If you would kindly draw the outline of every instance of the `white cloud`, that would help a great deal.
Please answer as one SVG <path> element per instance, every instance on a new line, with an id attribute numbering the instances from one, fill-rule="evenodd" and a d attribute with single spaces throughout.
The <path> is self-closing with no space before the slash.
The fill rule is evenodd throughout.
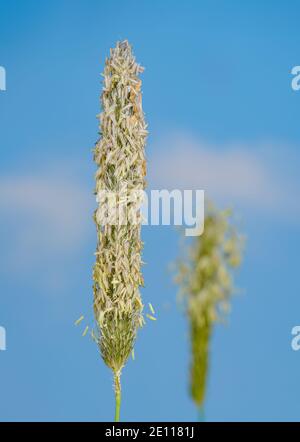
<path id="1" fill-rule="evenodd" d="M 209 197 L 227 205 L 235 205 L 252 210 L 261 210 L 267 212 L 276 212 L 286 210 L 299 211 L 299 204 L 296 208 L 292 197 L 293 175 L 289 176 L 286 170 L 281 176 L 278 170 L 278 153 L 282 152 L 282 148 L 269 143 L 250 146 L 241 144 L 225 145 L 212 145 L 195 139 L 188 135 L 177 134 L 166 138 L 160 142 L 150 160 L 149 175 L 149 184 L 153 188 L 203 189 Z M 277 155 L 271 155 L 276 151 Z"/>
<path id="2" fill-rule="evenodd" d="M 95 203 L 92 191 L 93 182 L 91 170 L 86 170 L 86 166 L 80 161 L 67 166 L 61 160 L 56 167 L 51 166 L 39 173 L 8 174 L 0 179 L 0 263 L 1 274 L 24 276 L 30 281 L 37 279 L 61 285 L 64 278 L 66 266 L 72 267 L 74 260 L 81 256 L 85 246 L 91 239 L 91 245 L 96 238 L 92 215 Z M 299 188 L 298 172 L 300 161 L 294 150 L 283 149 L 273 144 L 248 146 L 243 144 L 214 146 L 185 135 L 175 135 L 162 140 L 157 146 L 148 146 L 149 167 L 148 174 L 149 187 L 159 189 L 204 189 L 207 195 L 217 202 L 229 206 L 233 205 L 249 210 L 256 216 L 258 211 L 277 216 L 280 212 L 297 221 L 300 209 L 298 199 L 294 197 L 295 189 Z"/>
<path id="3" fill-rule="evenodd" d="M 93 207 L 93 198 L 92 191 L 78 178 L 63 175 L 59 170 L 51 169 L 43 173 L 33 175 L 27 174 L 0 178 L 0 210 L 1 242 L 3 246 L 0 254 L 1 272 L 9 274 L 13 271 L 20 276 L 31 277 L 34 273 L 38 279 L 42 275 L 60 284 L 61 275 L 60 270 L 78 254 L 91 233 L 94 233 L 92 217 Z"/>

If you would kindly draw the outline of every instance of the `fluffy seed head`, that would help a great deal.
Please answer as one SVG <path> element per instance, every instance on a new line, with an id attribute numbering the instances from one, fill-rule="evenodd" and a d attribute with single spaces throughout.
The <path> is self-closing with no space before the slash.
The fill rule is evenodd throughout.
<path id="1" fill-rule="evenodd" d="M 144 70 L 136 62 L 128 41 L 117 42 L 116 48 L 110 50 L 110 57 L 106 60 L 101 101 L 103 110 L 100 116 L 100 138 L 94 149 L 94 159 L 97 165 L 95 194 L 100 195 L 102 191 L 117 194 L 116 209 L 121 208 L 137 214 L 135 223 L 130 222 L 119 224 L 102 223 L 103 217 L 103 198 L 98 198 L 99 203 L 94 216 L 97 229 L 97 240 L 96 260 L 93 273 L 94 287 L 94 312 L 99 332 L 98 342 L 103 360 L 115 373 L 119 373 L 132 351 L 138 327 L 143 324 L 142 305 L 139 289 L 143 284 L 143 278 L 141 272 L 141 259 L 142 243 L 140 237 L 142 219 L 140 215 L 141 202 L 139 198 L 132 198 L 132 194 L 143 190 L 145 186 L 146 163 L 144 150 L 147 131 L 142 108 L 141 81 L 138 75 Z"/>

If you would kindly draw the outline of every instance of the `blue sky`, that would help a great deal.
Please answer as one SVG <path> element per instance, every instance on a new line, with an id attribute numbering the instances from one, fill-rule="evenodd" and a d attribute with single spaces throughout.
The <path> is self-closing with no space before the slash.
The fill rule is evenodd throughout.
<path id="1" fill-rule="evenodd" d="M 300 324 L 299 241 L 299 205 L 300 130 L 299 121 L 300 93 L 291 89 L 291 68 L 299 63 L 299 3 L 295 1 L 240 2 L 236 1 L 93 1 L 0 1 L 0 63 L 7 71 L 7 92 L 0 92 L 0 239 L 0 324 L 7 329 L 7 352 L 0 352 L 0 420 L 111 420 L 113 409 L 112 376 L 101 360 L 94 344 L 72 325 L 81 312 L 92 322 L 92 289 L 91 272 L 96 233 L 91 217 L 94 206 L 92 148 L 97 138 L 97 120 L 102 73 L 105 58 L 116 41 L 126 38 L 132 43 L 137 60 L 147 69 L 143 75 L 143 102 L 150 133 L 147 146 L 150 186 L 203 188 L 221 205 L 234 205 L 240 227 L 247 237 L 247 249 L 243 265 L 235 280 L 242 293 L 235 298 L 227 326 L 217 326 L 213 336 L 210 374 L 206 405 L 206 420 L 299 420 L 299 384 L 300 354 L 291 350 L 291 328 Z M 176 290 L 167 266 L 178 256 L 178 236 L 172 227 L 143 227 L 146 288 L 142 290 L 144 302 L 152 302 L 157 311 L 158 321 L 149 323 L 138 335 L 135 361 L 129 361 L 123 373 L 123 419 L 134 421 L 187 421 L 196 419 L 196 411 L 188 396 L 188 337 L 185 319 L 176 306 Z"/>

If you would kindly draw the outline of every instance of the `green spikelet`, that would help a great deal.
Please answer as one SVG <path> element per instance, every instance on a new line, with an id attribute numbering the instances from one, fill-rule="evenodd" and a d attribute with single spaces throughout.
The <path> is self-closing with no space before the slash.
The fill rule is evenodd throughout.
<path id="1" fill-rule="evenodd" d="M 94 150 L 94 159 L 97 165 L 95 193 L 99 204 L 94 216 L 97 229 L 97 249 L 93 275 L 94 285 L 94 312 L 99 332 L 98 342 L 103 360 L 114 373 L 115 382 L 116 400 L 120 402 L 120 377 L 122 369 L 133 349 L 138 327 L 143 325 L 142 305 L 139 289 L 143 284 L 143 278 L 141 272 L 141 258 L 142 244 L 140 236 L 142 219 L 140 214 L 141 198 L 132 198 L 145 188 L 146 165 L 144 148 L 147 132 L 142 109 L 140 72 L 144 71 L 136 62 L 128 41 L 118 42 L 105 64 L 103 91 L 101 99 L 103 112 L 100 116 L 100 138 Z M 110 193 L 116 196 L 115 207 L 118 213 L 132 213 L 136 215 L 134 223 L 126 218 L 125 222 L 119 223 L 120 219 L 115 223 L 104 222 L 104 207 L 108 201 Z"/>
<path id="2" fill-rule="evenodd" d="M 205 218 L 204 233 L 195 239 L 189 250 L 189 256 L 179 264 L 176 280 L 180 287 L 180 294 L 185 306 L 186 312 L 189 320 L 191 353 L 190 380 L 190 390 L 191 396 L 197 406 L 202 407 L 204 402 L 209 362 L 209 355 L 210 339 L 214 323 L 223 319 L 230 308 L 230 298 L 234 289 L 230 270 L 239 266 L 241 259 L 241 245 L 242 239 L 230 223 L 231 211 L 218 211 L 210 205 Z"/>

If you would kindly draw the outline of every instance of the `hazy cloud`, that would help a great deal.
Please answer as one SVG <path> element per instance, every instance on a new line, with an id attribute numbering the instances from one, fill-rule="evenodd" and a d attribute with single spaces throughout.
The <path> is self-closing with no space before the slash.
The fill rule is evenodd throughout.
<path id="1" fill-rule="evenodd" d="M 213 145 L 183 134 L 179 134 L 164 138 L 155 149 L 155 153 L 150 157 L 149 180 L 151 187 L 170 188 L 203 189 L 209 197 L 226 204 L 235 205 L 253 210 L 261 210 L 269 212 L 288 210 L 299 211 L 299 206 L 295 207 L 292 190 L 294 185 L 295 176 L 289 174 L 287 170 L 280 173 L 278 162 L 282 152 L 282 146 L 273 146 L 269 143 L 253 145 L 238 143 L 230 145 Z M 273 155 L 275 150 L 277 155 Z"/>
<path id="2" fill-rule="evenodd" d="M 82 255 L 82 251 L 89 240 L 95 241 L 95 230 L 91 215 L 96 204 L 92 193 L 93 179 L 91 170 L 82 171 L 82 161 L 67 166 L 60 160 L 57 167 L 53 166 L 39 173 L 8 174 L 0 179 L 0 237 L 2 248 L 0 254 L 0 266 L 2 274 L 18 273 L 18 277 L 24 276 L 31 280 L 42 277 L 59 285 L 64 278 L 64 269 Z M 153 189 L 203 189 L 209 197 L 218 203 L 248 209 L 255 216 L 262 212 L 273 215 L 289 213 L 289 219 L 297 219 L 300 210 L 298 199 L 294 197 L 295 189 L 299 187 L 298 169 L 300 164 L 299 156 L 291 157 L 293 151 L 272 144 L 246 145 L 240 143 L 233 145 L 212 145 L 183 134 L 177 134 L 163 139 L 159 144 L 148 148 L 148 175 L 149 187 Z M 289 151 L 289 162 L 284 161 Z"/>
<path id="3" fill-rule="evenodd" d="M 59 269 L 68 264 L 78 254 L 91 233 L 94 232 L 92 219 L 93 207 L 93 197 L 92 192 L 84 182 L 77 177 L 64 176 L 59 170 L 52 169 L 37 175 L 28 174 L 13 176 L 7 176 L 0 179 L 0 210 L 1 242 L 3 246 L 0 255 L 1 269 L 4 273 L 13 271 L 21 277 L 32 275 L 33 270 L 37 278 L 42 274 L 48 275 L 52 272 L 53 279 L 60 283 L 60 274 Z"/>

